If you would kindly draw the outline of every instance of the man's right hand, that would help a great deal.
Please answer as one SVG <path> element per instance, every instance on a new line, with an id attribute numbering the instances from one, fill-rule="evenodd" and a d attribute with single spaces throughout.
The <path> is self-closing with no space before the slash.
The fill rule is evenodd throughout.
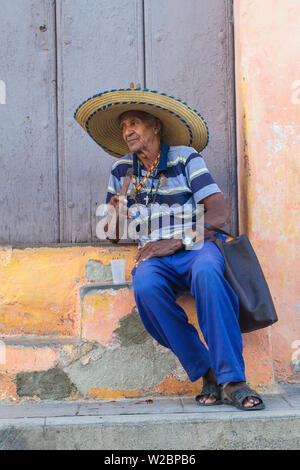
<path id="1" fill-rule="evenodd" d="M 107 223 L 103 230 L 107 233 L 107 238 L 112 242 L 116 243 L 120 240 L 119 231 L 119 226 L 122 221 L 128 217 L 127 198 L 124 196 L 114 195 L 110 200 L 107 206 L 108 213 Z"/>
<path id="2" fill-rule="evenodd" d="M 108 204 L 108 211 L 109 215 L 113 216 L 114 215 L 114 211 L 116 211 L 116 214 L 117 220 L 119 216 L 123 217 L 127 217 L 128 213 L 127 204 L 128 202 L 126 197 L 125 196 L 113 195 Z"/>

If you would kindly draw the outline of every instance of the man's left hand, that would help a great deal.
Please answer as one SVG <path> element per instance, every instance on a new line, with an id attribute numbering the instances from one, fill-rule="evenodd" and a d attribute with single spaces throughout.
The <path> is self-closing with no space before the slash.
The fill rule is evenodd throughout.
<path id="1" fill-rule="evenodd" d="M 148 242 L 138 253 L 135 259 L 135 266 L 137 267 L 139 264 L 141 262 L 154 257 L 159 257 L 171 255 L 173 254 L 183 246 L 181 239 L 164 239 L 166 240 L 161 240 L 153 242 Z"/>

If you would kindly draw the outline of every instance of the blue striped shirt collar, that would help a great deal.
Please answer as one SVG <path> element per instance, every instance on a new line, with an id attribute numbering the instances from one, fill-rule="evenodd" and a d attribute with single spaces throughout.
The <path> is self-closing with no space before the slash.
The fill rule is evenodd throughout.
<path id="1" fill-rule="evenodd" d="M 161 141 L 161 153 L 158 166 L 157 169 L 157 173 L 159 173 L 163 171 L 167 171 L 167 166 L 168 154 L 170 146 Z M 134 174 L 138 176 L 138 158 L 136 154 L 134 152 L 133 157 L 133 166 Z"/>

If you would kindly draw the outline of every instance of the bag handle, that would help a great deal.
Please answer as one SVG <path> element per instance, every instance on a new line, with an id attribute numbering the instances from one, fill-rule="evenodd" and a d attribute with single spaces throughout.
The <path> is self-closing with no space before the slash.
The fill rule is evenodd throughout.
<path id="1" fill-rule="evenodd" d="M 234 236 L 227 232 L 211 224 L 204 222 L 204 227 L 208 229 L 208 230 L 212 230 L 216 232 L 221 233 L 223 234 L 234 238 Z"/>

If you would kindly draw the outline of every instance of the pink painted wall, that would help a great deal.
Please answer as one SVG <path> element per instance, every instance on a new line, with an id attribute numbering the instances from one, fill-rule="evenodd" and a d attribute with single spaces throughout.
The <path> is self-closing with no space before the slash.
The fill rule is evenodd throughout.
<path id="1" fill-rule="evenodd" d="M 271 290 L 280 321 L 270 329 L 269 336 L 271 356 L 275 377 L 280 382 L 299 382 L 300 360 L 300 303 L 299 280 L 299 234 L 300 182 L 299 178 L 300 134 L 300 2 L 296 0 L 234 0 L 234 7 L 237 116 L 237 129 L 240 231 L 248 233 L 260 260 Z"/>

